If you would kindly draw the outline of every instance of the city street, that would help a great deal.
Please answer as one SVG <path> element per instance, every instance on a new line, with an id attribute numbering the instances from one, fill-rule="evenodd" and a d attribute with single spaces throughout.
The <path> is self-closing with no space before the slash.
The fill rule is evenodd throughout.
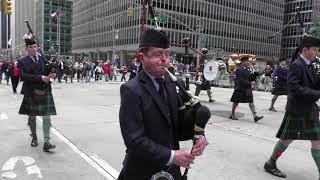
<path id="1" fill-rule="evenodd" d="M 41 118 L 37 118 L 37 127 L 39 146 L 33 149 L 30 145 L 29 129 L 27 125 L 27 116 L 20 116 L 18 112 L 23 96 L 19 94 L 13 94 L 10 86 L 0 83 L 0 173 L 3 179 L 32 180 L 36 179 L 55 180 L 101 180 L 106 179 L 115 180 L 120 170 L 125 153 L 125 148 L 120 131 L 118 115 L 120 104 L 119 90 L 121 82 L 61 83 L 53 82 L 53 92 L 58 115 L 51 118 L 53 127 L 51 141 L 58 146 L 53 153 L 46 153 L 42 151 L 43 141 Z M 212 116 L 206 128 L 206 136 L 209 142 L 203 156 L 197 158 L 189 173 L 189 180 L 276 180 L 280 179 L 266 173 L 263 168 L 264 163 L 269 157 L 277 140 L 275 136 L 283 117 L 286 100 L 285 96 L 279 98 L 275 105 L 278 112 L 272 112 L 268 110 L 272 96 L 269 92 L 254 91 L 254 100 L 258 114 L 265 116 L 259 123 L 254 123 L 248 104 L 239 104 L 236 116 L 240 117 L 238 122 L 228 119 L 231 108 L 230 98 L 234 89 L 218 88 L 213 88 L 214 103 L 208 103 L 208 98 L 205 91 L 201 92 L 200 98 L 203 104 L 208 106 L 212 112 Z M 278 168 L 286 172 L 288 180 L 318 180 L 318 171 L 310 153 L 310 142 L 304 141 L 297 141 L 292 144 L 278 161 Z M 182 142 L 182 149 L 190 152 L 192 142 Z M 194 85 L 190 85 L 193 93 L 195 89 Z"/>

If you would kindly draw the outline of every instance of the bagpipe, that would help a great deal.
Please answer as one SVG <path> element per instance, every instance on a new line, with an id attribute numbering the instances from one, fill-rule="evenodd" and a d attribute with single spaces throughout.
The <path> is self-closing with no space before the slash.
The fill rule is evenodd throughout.
<path id="1" fill-rule="evenodd" d="M 185 88 L 183 83 L 178 79 L 166 68 L 167 73 L 174 84 L 178 87 L 179 91 L 179 96 L 181 97 L 179 100 L 179 116 L 183 116 L 185 120 L 189 120 L 193 122 L 193 127 L 189 130 L 193 131 L 193 143 L 195 143 L 197 139 L 204 135 L 204 130 L 207 123 L 211 116 L 211 112 L 207 107 L 200 104 L 199 100 L 191 95 Z M 159 22 L 158 21 L 155 10 L 151 1 L 150 0 L 146 0 L 149 10 L 151 17 L 154 21 L 157 30 L 160 30 Z M 152 176 L 151 180 L 173 180 L 173 177 L 167 172 L 162 171 L 157 173 Z M 182 179 L 187 180 L 188 169 L 185 169 Z M 188 137 L 185 138 L 188 139 Z"/>
<path id="2" fill-rule="evenodd" d="M 45 62 L 45 75 L 49 75 L 51 73 L 55 73 L 57 68 L 58 68 L 57 62 L 54 60 L 47 59 L 43 54 L 40 48 L 38 41 L 36 39 L 35 34 L 34 34 L 32 29 L 30 25 L 28 20 L 25 20 L 25 22 L 27 26 L 29 32 L 27 33 L 32 36 L 30 37 L 33 38 L 37 44 L 38 48 L 38 50 L 37 55 L 43 58 Z"/>

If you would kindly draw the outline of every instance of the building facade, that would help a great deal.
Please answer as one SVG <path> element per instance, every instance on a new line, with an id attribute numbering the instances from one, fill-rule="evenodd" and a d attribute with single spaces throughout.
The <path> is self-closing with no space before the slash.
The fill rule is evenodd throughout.
<path id="1" fill-rule="evenodd" d="M 221 55 L 227 55 L 234 52 L 256 54 L 258 59 L 271 60 L 273 56 L 279 57 L 281 48 L 281 38 L 268 39 L 267 37 L 279 30 L 283 23 L 284 7 L 284 0 L 241 0 L 243 1 L 232 0 L 153 0 L 155 10 L 162 20 L 161 27 L 168 32 L 175 53 L 180 54 L 184 52 L 179 46 L 182 42 L 183 38 L 190 37 L 192 48 L 206 47 L 212 52 L 219 51 Z M 110 0 L 106 1 L 96 0 L 74 0 L 73 29 L 72 33 L 73 53 L 84 53 L 89 54 L 93 58 L 108 59 L 112 58 L 112 52 L 116 52 L 122 61 L 128 59 L 138 47 L 140 32 L 140 20 L 142 12 L 141 4 L 143 0 L 130 1 L 124 0 Z M 129 17 L 127 11 L 129 7 L 133 7 L 133 13 Z M 148 26 L 153 23 L 148 18 L 147 23 Z"/>
<path id="2" fill-rule="evenodd" d="M 60 52 L 60 55 L 65 56 L 71 56 L 71 49 L 72 45 L 71 36 L 72 25 L 73 1 L 71 0 L 36 0 L 36 18 L 35 16 L 37 37 L 40 45 L 44 54 L 48 56 L 57 56 Z M 54 18 L 53 15 L 54 12 L 58 12 Z M 60 21 L 60 23 L 57 22 Z"/>
<path id="3" fill-rule="evenodd" d="M 300 19 L 303 23 L 303 27 L 305 28 L 305 32 L 308 32 L 313 23 L 320 22 L 320 0 L 285 0 L 285 9 L 284 24 L 289 24 L 289 26 L 283 30 L 282 43 L 282 47 L 281 56 L 287 58 L 291 58 L 299 43 L 304 33 L 302 28 L 300 24 Z M 300 11 L 300 16 L 297 16 L 297 11 Z M 290 23 L 288 22 L 293 19 Z"/>

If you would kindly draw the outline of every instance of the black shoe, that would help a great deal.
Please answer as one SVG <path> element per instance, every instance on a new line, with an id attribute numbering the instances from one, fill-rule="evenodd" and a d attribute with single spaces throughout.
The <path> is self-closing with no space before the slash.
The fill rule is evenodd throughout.
<path id="1" fill-rule="evenodd" d="M 274 107 L 270 107 L 269 110 L 270 111 L 277 112 Z"/>
<path id="2" fill-rule="evenodd" d="M 45 144 L 44 142 L 43 151 L 46 152 L 50 152 L 50 150 L 56 148 L 56 146 L 52 144 L 49 143 L 51 142 L 46 142 Z"/>
<path id="3" fill-rule="evenodd" d="M 210 104 L 211 103 L 216 101 L 212 99 L 209 99 Z"/>
<path id="4" fill-rule="evenodd" d="M 265 116 L 256 116 L 255 118 L 254 116 L 254 121 L 257 122 L 263 118 Z"/>
<path id="5" fill-rule="evenodd" d="M 276 164 L 273 164 L 266 162 L 264 166 L 265 171 L 275 176 L 283 178 L 286 178 L 286 174 L 282 172 L 277 168 Z"/>
<path id="6" fill-rule="evenodd" d="M 36 134 L 35 136 L 32 135 L 31 147 L 37 147 L 38 145 L 37 138 Z"/>
<path id="7" fill-rule="evenodd" d="M 237 120 L 239 119 L 234 116 L 236 115 L 231 115 L 230 114 L 229 119 L 236 120 Z"/>

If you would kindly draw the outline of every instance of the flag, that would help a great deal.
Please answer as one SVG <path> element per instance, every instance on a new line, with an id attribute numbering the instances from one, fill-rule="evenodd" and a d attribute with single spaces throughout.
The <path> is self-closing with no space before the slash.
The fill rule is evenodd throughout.
<path id="1" fill-rule="evenodd" d="M 8 45 L 11 46 L 12 44 L 12 42 L 11 37 L 8 42 Z"/>
<path id="2" fill-rule="evenodd" d="M 55 12 L 50 15 L 52 18 L 59 16 L 60 12 L 60 10 L 58 8 Z"/>

